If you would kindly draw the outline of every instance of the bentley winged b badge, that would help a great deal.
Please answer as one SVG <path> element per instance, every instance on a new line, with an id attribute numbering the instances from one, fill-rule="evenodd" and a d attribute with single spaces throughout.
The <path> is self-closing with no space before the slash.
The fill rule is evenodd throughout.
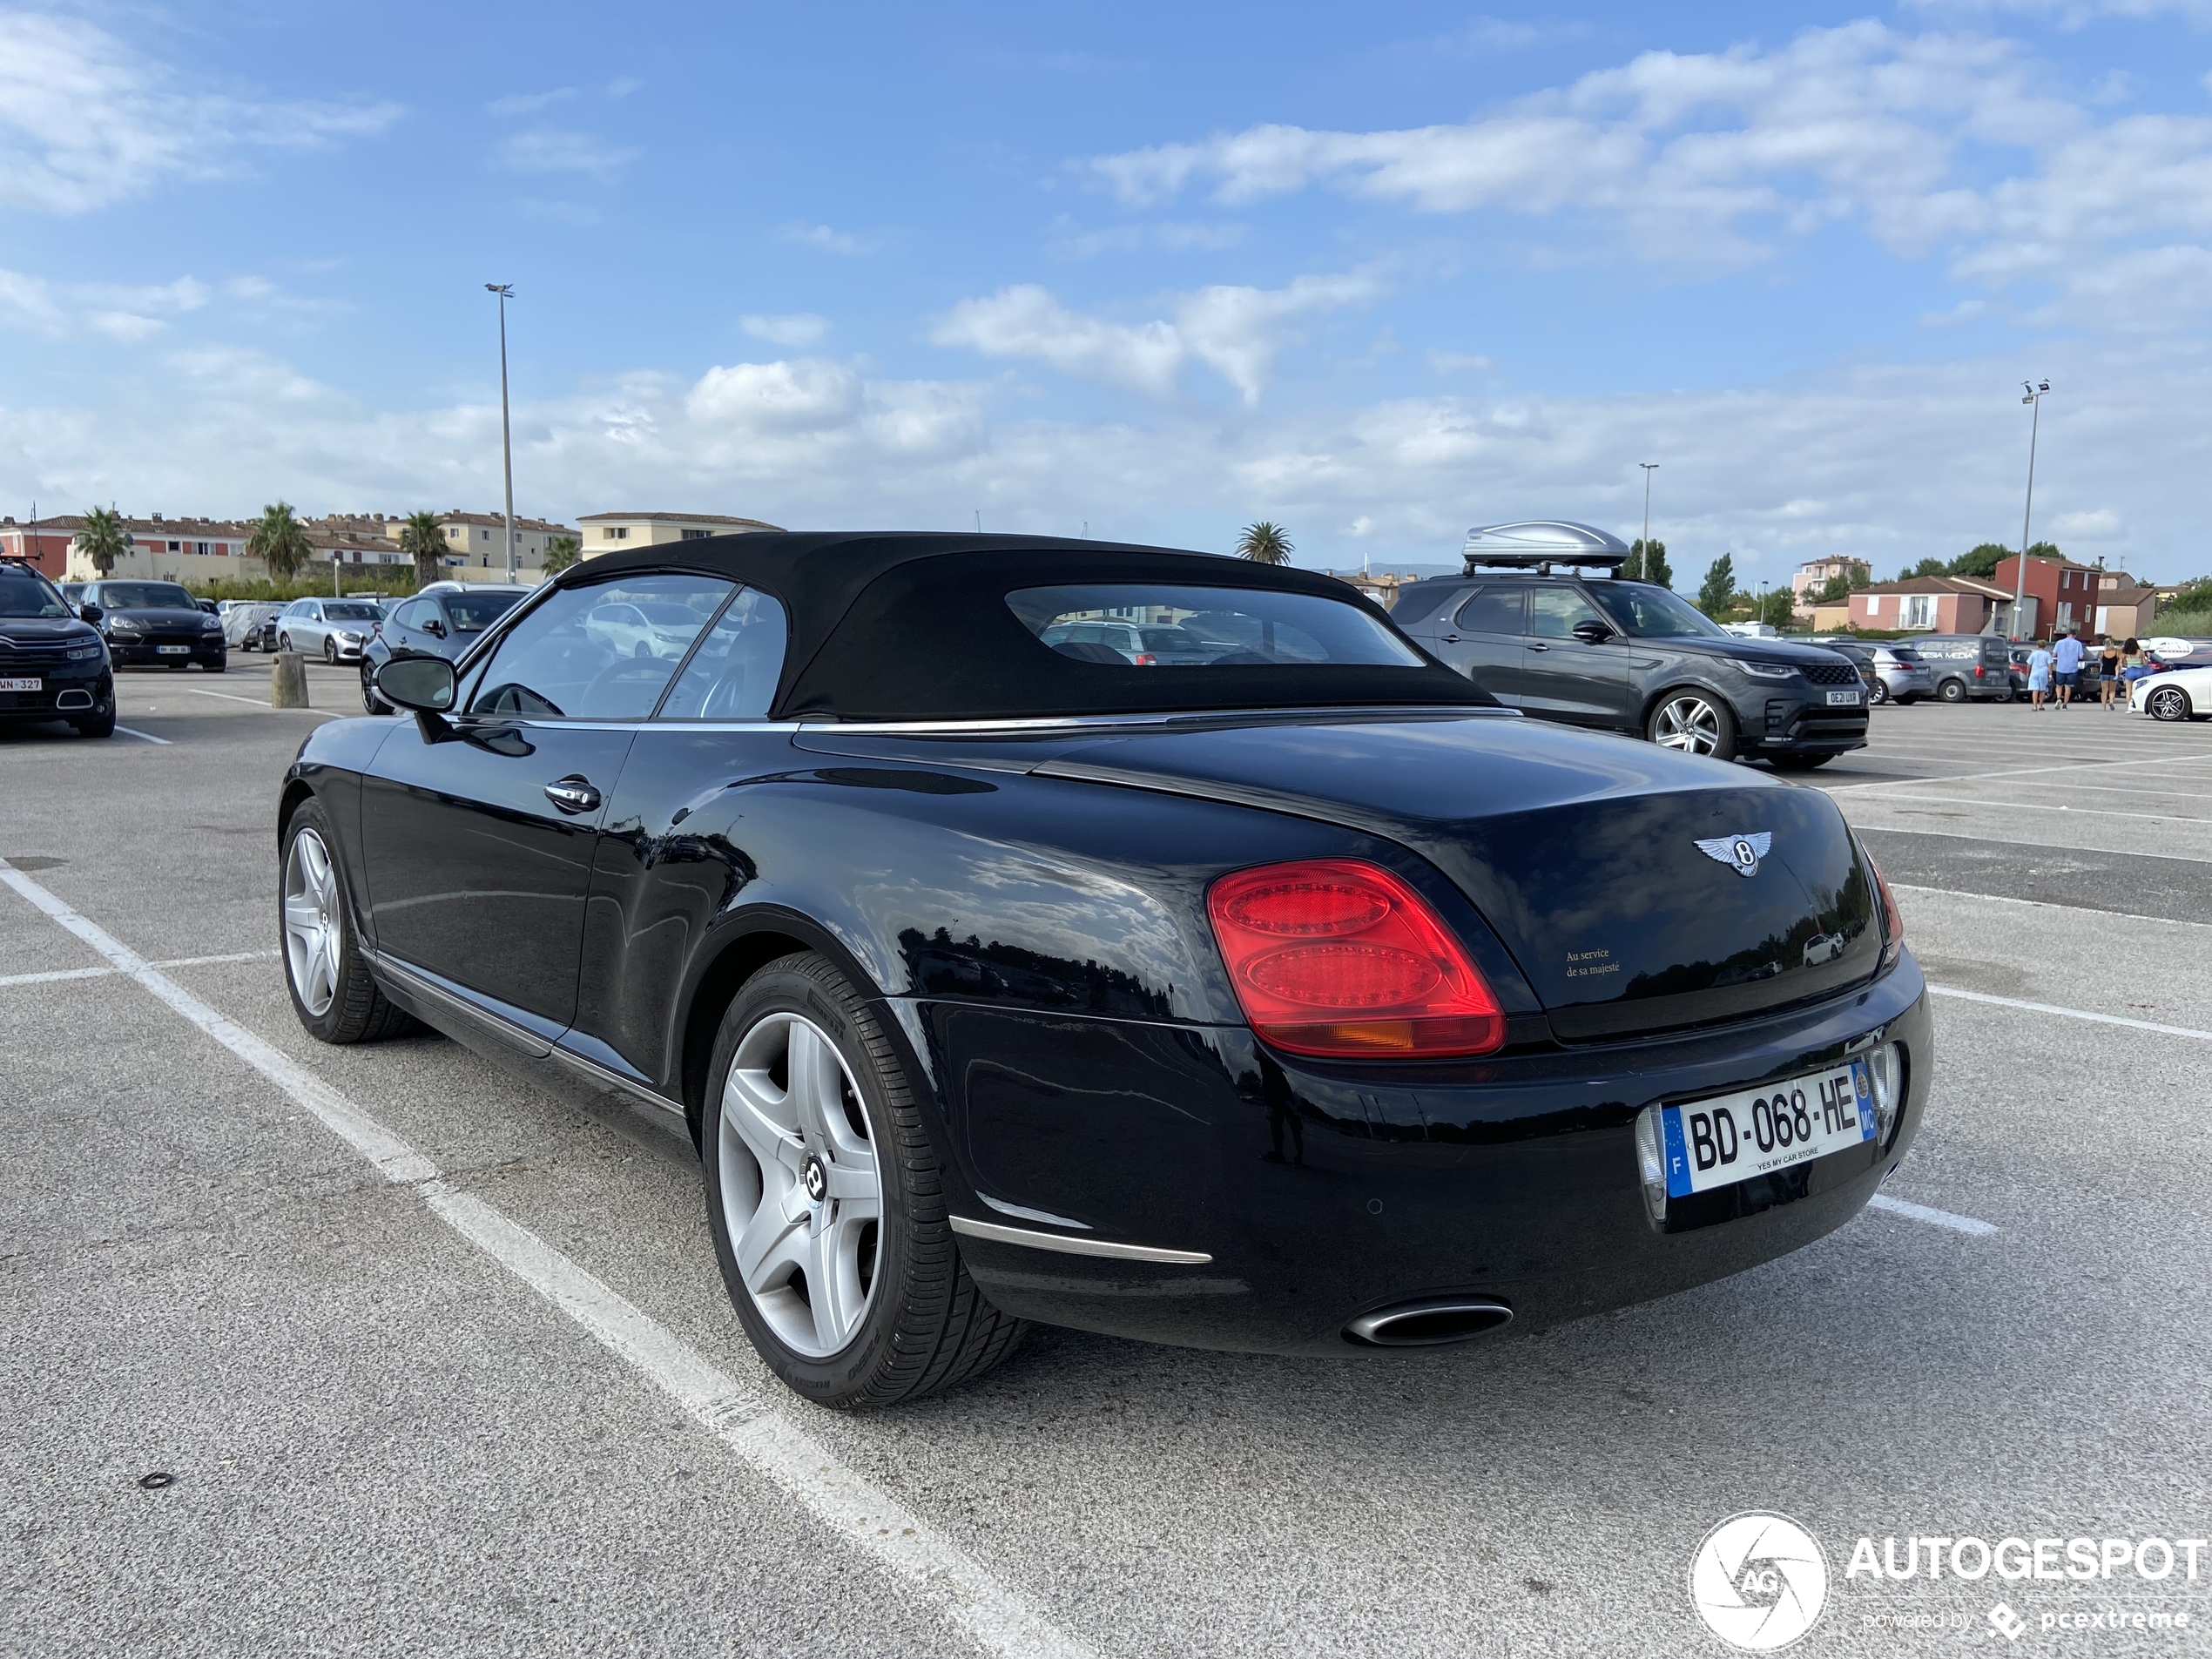
<path id="1" fill-rule="evenodd" d="M 1741 876 L 1748 879 L 1757 873 L 1762 860 L 1770 849 L 1772 836 L 1769 831 L 1696 840 L 1695 845 L 1710 858 L 1731 867 Z"/>

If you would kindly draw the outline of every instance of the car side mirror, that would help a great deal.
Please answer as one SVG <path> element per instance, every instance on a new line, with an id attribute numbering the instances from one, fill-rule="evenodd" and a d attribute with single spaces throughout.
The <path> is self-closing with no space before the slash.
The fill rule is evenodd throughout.
<path id="1" fill-rule="evenodd" d="M 428 618 L 421 624 L 423 632 L 442 638 L 447 632 L 443 624 L 435 618 Z"/>
<path id="2" fill-rule="evenodd" d="M 1614 631 L 1604 623 L 1593 619 L 1586 619 L 1575 624 L 1571 631 L 1576 639 L 1587 644 L 1597 645 L 1612 637 Z"/>
<path id="3" fill-rule="evenodd" d="M 374 684 L 378 692 L 388 704 L 419 713 L 439 714 L 450 711 L 455 698 L 456 680 L 453 664 L 442 658 L 430 656 L 403 656 L 389 659 L 375 672 Z"/>
<path id="4" fill-rule="evenodd" d="M 100 606 L 95 604 L 85 604 L 79 607 L 78 614 L 80 619 L 89 624 L 97 624 L 103 618 L 104 613 Z"/>

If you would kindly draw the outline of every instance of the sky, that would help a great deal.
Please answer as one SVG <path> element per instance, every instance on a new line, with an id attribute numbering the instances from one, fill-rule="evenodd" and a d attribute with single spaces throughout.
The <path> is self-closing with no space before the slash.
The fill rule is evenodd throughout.
<path id="1" fill-rule="evenodd" d="M 793 528 L 971 529 L 1077 535 L 1227 551 L 1245 523 L 1278 521 L 1309 566 L 1449 564 L 1470 525 L 1558 516 L 1640 535 L 1645 497 L 1681 583 L 1726 550 L 1747 588 L 1836 553 L 1898 567 L 2020 536 L 2031 434 L 2021 381 L 2050 380 L 2037 440 L 2033 536 L 2157 581 L 2212 571 L 2212 0 L 1915 0 L 1883 10 L 1713 4 L 1483 11 L 1436 4 L 859 6 L 245 3 L 12 10 L 0 0 L 0 511 L 249 516 L 280 497 L 306 513 L 497 508 L 501 492 L 496 280 L 515 285 L 508 316 L 516 512 L 564 520 L 607 509 L 734 513 Z"/>

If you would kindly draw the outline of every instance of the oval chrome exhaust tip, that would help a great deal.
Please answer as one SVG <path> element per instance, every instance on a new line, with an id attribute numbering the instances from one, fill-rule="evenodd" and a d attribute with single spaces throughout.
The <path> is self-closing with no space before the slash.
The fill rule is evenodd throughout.
<path id="1" fill-rule="evenodd" d="M 1418 1300 L 1379 1310 L 1354 1318 L 1345 1328 L 1346 1338 L 1361 1345 L 1393 1347 L 1439 1345 L 1466 1340 L 1501 1328 L 1513 1318 L 1512 1308 L 1501 1302 L 1484 1297 L 1447 1297 Z"/>

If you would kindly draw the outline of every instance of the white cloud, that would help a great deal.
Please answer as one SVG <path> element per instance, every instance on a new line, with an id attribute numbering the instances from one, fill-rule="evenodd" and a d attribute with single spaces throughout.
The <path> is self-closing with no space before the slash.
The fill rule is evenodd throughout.
<path id="1" fill-rule="evenodd" d="M 167 179 L 209 179 L 237 171 L 242 153 L 253 148 L 310 148 L 381 132 L 401 114 L 400 105 L 386 101 L 347 102 L 341 94 L 307 103 L 258 103 L 198 86 L 179 90 L 176 75 L 90 23 L 70 17 L 18 11 L 0 13 L 0 206 L 60 213 L 86 212 L 144 194 Z"/>
<path id="2" fill-rule="evenodd" d="M 965 300 L 936 321 L 930 337 L 938 345 L 971 348 L 988 357 L 1035 359 L 1069 374 L 1164 401 L 1175 395 L 1184 367 L 1193 360 L 1211 368 L 1237 390 L 1247 408 L 1257 406 L 1278 354 L 1298 337 L 1290 326 L 1298 317 L 1379 299 L 1386 286 L 1372 273 L 1301 276 L 1280 290 L 1218 284 L 1178 297 L 1173 319 L 1130 323 L 1111 321 L 1069 310 L 1039 285 L 1014 285 L 986 299 Z"/>
<path id="3" fill-rule="evenodd" d="M 777 233 L 779 239 L 826 252 L 851 256 L 861 255 L 874 252 L 877 245 L 872 240 L 852 233 L 838 231 L 826 225 L 792 224 L 781 227 Z"/>
<path id="4" fill-rule="evenodd" d="M 486 105 L 487 111 L 496 116 L 505 117 L 534 112 L 556 103 L 572 98 L 577 95 L 575 88 L 562 88 L 536 93 L 509 95 L 492 101 Z"/>
<path id="5" fill-rule="evenodd" d="M 644 83 L 635 77 L 622 76 L 611 80 L 605 88 L 607 96 L 613 98 L 624 98 L 639 90 Z"/>
<path id="6" fill-rule="evenodd" d="M 1756 258 L 1831 223 L 1858 223 L 1894 251 L 1908 253 L 1990 232 L 2035 206 L 2045 219 L 2092 212 L 2118 182 L 2107 173 L 2100 190 L 2066 172 L 2123 165 L 2118 150 L 2144 149 L 2175 165 L 2206 156 L 2203 138 L 2171 127 L 2131 137 L 2119 122 L 2100 146 L 2085 110 L 2045 92 L 2042 76 L 2015 43 L 1976 37 L 1903 34 L 1871 21 L 1804 32 L 1780 50 L 1694 54 L 1654 51 L 1460 125 L 1359 132 L 1278 125 L 1091 158 L 1082 169 L 1131 205 L 1155 205 L 1201 185 L 1229 205 L 1317 187 L 1437 214 L 1494 210 L 1534 216 L 1598 215 L 1642 258 L 1703 262 Z M 2052 158 L 2050 187 L 2038 191 L 2038 174 L 1985 192 L 1969 182 L 1958 157 L 1964 145 L 2005 147 Z M 2149 188 L 2118 186 L 2125 207 L 2170 219 L 2185 206 L 2152 207 Z"/>
<path id="7" fill-rule="evenodd" d="M 829 330 L 828 320 L 812 313 L 776 315 L 746 314 L 741 318 L 741 327 L 747 334 L 786 347 L 803 347 L 814 344 Z"/>
<path id="8" fill-rule="evenodd" d="M 644 153 L 639 148 L 614 146 L 595 135 L 573 131 L 536 130 L 511 136 L 497 147 L 496 157 L 501 165 L 515 172 L 528 173 L 582 173 L 605 179 Z"/>
<path id="9" fill-rule="evenodd" d="M 1177 222 L 1123 225 L 1087 231 L 1075 230 L 1071 222 L 1062 219 L 1059 233 L 1048 246 L 1055 256 L 1084 260 L 1105 254 L 1132 254 L 1147 252 L 1222 251 L 1241 245 L 1247 233 L 1243 224 Z"/>
<path id="10" fill-rule="evenodd" d="M 517 504 L 568 520 L 625 499 L 678 498 L 798 527 L 956 528 L 981 503 L 993 527 L 1075 533 L 1225 550 L 1239 525 L 1260 516 L 1288 523 L 1305 563 L 1450 561 L 1468 523 L 1560 515 L 1635 534 L 1642 509 L 1638 459 L 1662 459 L 1653 518 L 1686 580 L 1729 547 L 1743 569 L 1780 578 L 1799 560 L 1837 550 L 1871 556 L 1880 570 L 2016 535 L 2027 430 L 2010 361 L 1842 370 L 1802 384 L 1580 397 L 1434 395 L 1224 420 L 1181 404 L 1143 421 L 1035 420 L 999 382 L 873 379 L 844 364 L 806 359 L 717 367 L 692 378 L 641 372 L 515 407 Z M 0 451 L 23 457 L 12 488 L 45 501 L 133 500 L 180 511 L 237 512 L 279 491 L 307 508 L 496 499 L 499 448 L 496 382 L 468 401 L 375 407 L 263 354 L 206 347 L 145 359 L 172 396 L 26 408 L 0 386 Z M 2199 543 L 2201 435 L 2170 411 L 2191 406 L 2212 353 L 2162 343 L 2054 351 L 2047 366 L 2067 397 L 2046 411 L 2036 502 L 2061 545 L 2080 556 L 2136 556 L 2140 574 L 2174 578 Z"/>
<path id="11" fill-rule="evenodd" d="M 1451 353 L 1432 348 L 1426 354 L 1426 361 L 1433 372 L 1440 374 L 1467 373 L 1487 374 L 1492 372 L 1495 366 L 1492 359 L 1486 355 Z"/>
<path id="12" fill-rule="evenodd" d="M 92 333 L 124 343 L 137 343 L 165 330 L 170 318 L 202 309 L 212 298 L 208 286 L 187 275 L 166 285 L 58 284 L 0 269 L 0 318 L 51 338 L 65 339 Z"/>

